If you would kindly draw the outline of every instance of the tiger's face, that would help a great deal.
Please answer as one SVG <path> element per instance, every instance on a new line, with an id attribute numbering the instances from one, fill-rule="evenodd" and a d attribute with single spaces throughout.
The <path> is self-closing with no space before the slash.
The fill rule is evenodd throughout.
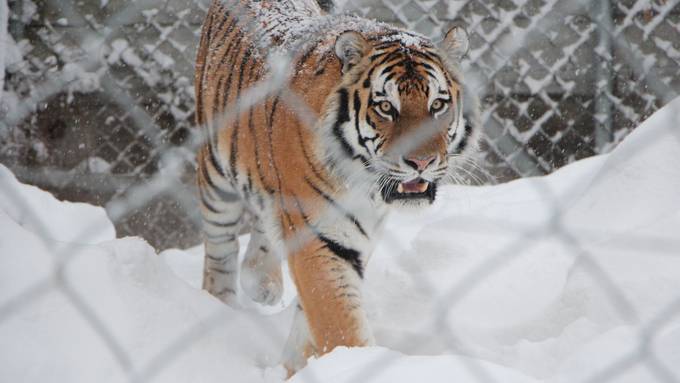
<path id="1" fill-rule="evenodd" d="M 423 38 L 408 46 L 400 39 L 378 36 L 369 40 L 356 32 L 344 32 L 336 41 L 336 53 L 343 64 L 343 84 L 339 90 L 337 118 L 333 127 L 333 135 L 340 140 L 345 155 L 350 156 L 355 169 L 351 172 L 361 172 L 362 176 L 353 177 L 366 181 L 385 203 L 403 206 L 419 206 L 432 203 L 435 199 L 438 184 L 445 180 L 449 169 L 449 159 L 464 149 L 464 135 L 469 135 L 463 119 L 462 88 L 453 62 L 467 51 L 467 37 L 462 30 L 456 28 L 449 32 L 438 49 Z"/>

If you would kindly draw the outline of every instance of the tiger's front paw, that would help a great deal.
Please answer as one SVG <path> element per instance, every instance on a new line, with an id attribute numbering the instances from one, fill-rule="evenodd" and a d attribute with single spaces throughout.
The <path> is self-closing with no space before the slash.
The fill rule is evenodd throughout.
<path id="1" fill-rule="evenodd" d="M 278 268 L 271 270 L 263 270 L 257 267 L 249 267 L 247 266 L 243 268 L 241 276 L 241 286 L 245 293 L 254 301 L 266 305 L 273 305 L 280 301 L 283 293 L 283 286 L 281 270 Z"/>
<path id="2" fill-rule="evenodd" d="M 228 305 L 234 307 L 239 307 L 235 290 L 235 279 L 231 272 L 227 272 L 220 268 L 215 268 L 207 267 L 204 269 L 203 282 L 203 289 L 207 290 L 209 293 Z"/>

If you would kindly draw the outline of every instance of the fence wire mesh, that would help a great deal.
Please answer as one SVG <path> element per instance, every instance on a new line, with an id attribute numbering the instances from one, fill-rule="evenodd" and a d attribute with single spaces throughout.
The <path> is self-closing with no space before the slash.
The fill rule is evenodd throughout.
<path id="1" fill-rule="evenodd" d="M 129 234 L 144 236 L 155 248 L 188 247 L 201 241 L 194 186 L 195 152 L 203 139 L 194 126 L 193 66 L 200 29 L 209 1 L 170 0 L 81 2 L 10 0 L 9 30 L 20 52 L 19 56 L 8 60 L 1 107 L 0 158 L 22 180 L 51 191 L 60 198 L 103 204 L 121 236 Z M 464 25 L 470 34 L 471 48 L 462 65 L 468 82 L 482 101 L 483 143 L 479 158 L 482 180 L 475 176 L 475 183 L 498 183 L 521 177 L 547 174 L 573 161 L 612 150 L 635 126 L 680 93 L 680 1 L 664 0 L 613 1 L 499 0 L 348 0 L 338 9 L 405 26 L 435 39 L 453 23 Z M 101 338 L 131 382 L 149 380 L 180 354 L 185 346 L 208 334 L 212 325 L 226 320 L 223 312 L 186 331 L 144 368 L 137 368 L 112 333 L 61 273 L 74 254 L 59 260 L 53 278 L 33 286 L 0 308 L 0 321 L 54 288 L 62 292 Z M 597 280 L 623 319 L 634 321 L 635 314 L 617 286 L 561 222 L 562 206 L 551 206 L 553 226 L 526 233 L 488 264 L 469 273 L 439 304 L 441 319 L 471 289 L 525 250 L 527 237 L 551 235 L 573 251 L 589 275 Z M 650 350 L 648 342 L 680 311 L 680 297 L 645 327 L 637 350 L 606 369 L 591 382 L 611 382 L 634 366 L 643 365 L 659 383 L 680 381 Z M 467 367 L 480 382 L 494 382 L 481 365 L 472 362 Z M 438 328 L 455 350 L 458 336 L 444 321 Z M 244 103 L 252 102 L 286 85 L 268 84 Z M 366 381 L 381 370 L 379 362 L 354 381 Z M 228 111 L 226 119 L 244 109 L 240 103 Z M 431 281 L 419 280 L 423 289 L 431 288 Z M 22 197 L 9 195 L 21 206 Z M 674 243 L 669 246 L 676 253 L 680 244 Z M 26 205 L 27 215 L 37 214 Z"/>
<path id="2" fill-rule="evenodd" d="M 467 80 L 482 100 L 485 133 L 482 162 L 489 175 L 483 182 L 500 182 L 523 176 L 546 174 L 574 160 L 610 151 L 633 127 L 678 93 L 680 62 L 680 5 L 675 1 L 586 2 L 528 1 L 351 1 L 346 2 L 342 9 L 404 26 L 435 38 L 451 23 L 463 24 L 471 34 L 471 50 L 464 63 Z M 2 128 L 0 157 L 23 179 L 38 184 L 63 198 L 102 204 L 125 193 L 131 185 L 156 173 L 164 148 L 181 146 L 191 133 L 194 121 L 193 66 L 198 35 L 208 1 L 136 1 L 133 12 L 127 10 L 125 2 L 33 2 L 29 0 L 12 0 L 9 30 L 23 52 L 23 57 L 7 67 L 6 93 L 21 101 Z M 120 234 L 142 235 L 156 247 L 188 246 L 200 241 L 193 206 L 169 196 L 159 196 L 135 213 L 116 222 Z M 98 36 L 99 47 L 94 55 L 87 52 L 85 36 Z M 194 174 L 190 153 L 185 178 L 188 189 Z M 57 79 L 64 85 L 49 87 Z"/>

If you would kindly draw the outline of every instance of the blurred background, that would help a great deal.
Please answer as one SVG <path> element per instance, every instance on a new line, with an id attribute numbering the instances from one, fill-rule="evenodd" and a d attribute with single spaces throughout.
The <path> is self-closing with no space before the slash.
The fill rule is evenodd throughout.
<path id="1" fill-rule="evenodd" d="M 193 64 L 202 21 L 210 0 L 9 0 L 7 18 L 8 43 L 0 53 L 0 70 L 6 72 L 0 95 L 0 162 L 12 169 L 19 179 L 53 192 L 58 198 L 100 204 L 113 213 L 119 201 L 150 179 L 162 179 L 169 168 L 182 174 L 170 193 L 150 194 L 126 214 L 112 214 L 119 236 L 140 235 L 158 249 L 192 246 L 200 242 L 198 209 L 194 199 L 194 152 L 185 145 L 194 134 Z M 463 64 L 467 83 L 481 100 L 484 138 L 479 160 L 479 183 L 505 182 L 516 178 L 547 174 L 572 161 L 611 150 L 641 121 L 680 93 L 680 0 L 340 0 L 336 12 L 350 12 L 404 26 L 436 40 L 454 23 L 467 27 L 472 47 Z"/>

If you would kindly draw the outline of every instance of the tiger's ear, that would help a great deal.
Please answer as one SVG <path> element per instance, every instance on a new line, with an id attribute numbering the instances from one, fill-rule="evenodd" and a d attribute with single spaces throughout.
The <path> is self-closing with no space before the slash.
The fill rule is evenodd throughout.
<path id="1" fill-rule="evenodd" d="M 355 65 L 359 63 L 364 56 L 369 52 L 369 44 L 360 32 L 352 31 L 346 31 L 338 36 L 335 43 L 335 53 L 341 61 L 343 65 L 342 73 L 345 73 Z"/>
<path id="2" fill-rule="evenodd" d="M 469 49 L 469 40 L 467 31 L 462 26 L 453 26 L 446 34 L 444 38 L 440 43 L 439 46 L 450 58 L 457 61 L 464 57 L 467 53 Z"/>

